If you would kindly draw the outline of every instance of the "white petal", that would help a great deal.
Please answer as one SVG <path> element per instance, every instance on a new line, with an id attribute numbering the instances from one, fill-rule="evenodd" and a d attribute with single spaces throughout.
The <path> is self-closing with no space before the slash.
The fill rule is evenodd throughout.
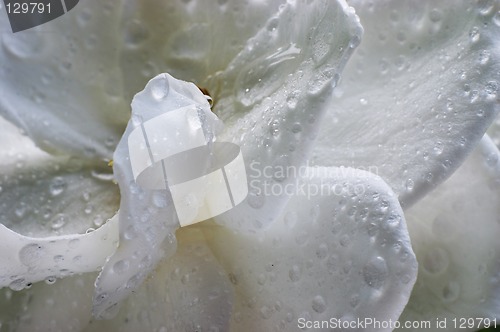
<path id="1" fill-rule="evenodd" d="M 124 299 L 137 288 L 155 267 L 161 258 L 171 256 L 175 251 L 176 244 L 174 232 L 180 225 L 179 209 L 174 206 L 175 198 L 171 184 L 172 179 L 168 171 L 168 158 L 199 145 L 204 145 L 212 142 L 219 123 L 217 118 L 210 110 L 208 102 L 198 88 L 193 84 L 178 80 L 167 74 L 161 74 L 148 82 L 145 88 L 134 97 L 132 104 L 132 116 L 127 128 L 114 153 L 114 172 L 120 188 L 121 197 L 119 217 L 120 221 L 120 245 L 117 251 L 106 263 L 96 283 L 93 313 L 95 317 L 106 318 L 112 313 L 120 301 Z M 190 164 L 176 164 L 174 171 L 180 173 L 187 168 L 191 168 Z"/>
<path id="2" fill-rule="evenodd" d="M 332 319 L 352 320 L 370 318 L 382 321 L 397 320 L 408 300 L 417 272 L 417 264 L 411 248 L 403 213 L 395 195 L 381 179 L 367 172 L 350 169 L 326 168 L 322 169 L 310 169 L 302 187 L 304 191 L 293 197 L 288 204 L 284 217 L 274 223 L 267 229 L 259 231 L 255 234 L 235 233 L 223 227 L 205 227 L 207 236 L 216 256 L 227 271 L 235 288 L 236 300 L 231 325 L 233 331 L 271 331 L 277 329 L 299 332 L 301 319 L 309 320 L 327 320 Z M 392 329 L 383 328 L 375 330 L 383 331 Z"/>
<path id="3" fill-rule="evenodd" d="M 109 256 L 115 251 L 118 241 L 118 222 L 116 216 L 98 229 L 89 233 L 46 237 L 40 238 L 26 237 L 14 232 L 0 224 L 0 265 L 1 269 L 0 282 L 0 287 L 9 287 L 14 290 L 21 290 L 35 282 L 43 280 L 50 280 L 78 273 L 90 272 L 98 270 Z"/>
<path id="4" fill-rule="evenodd" d="M 319 144 L 314 153 L 314 163 L 321 165 L 340 165 L 356 167 L 378 172 L 397 193 L 403 206 L 409 206 L 453 173 L 480 139 L 498 111 L 498 95 L 500 64 L 498 2 L 485 2 L 487 6 L 466 1 L 455 1 L 451 7 L 447 2 L 424 1 L 352 1 L 366 31 L 365 37 L 346 68 L 337 98 L 332 101 L 331 109 L 319 136 Z"/>
<path id="5" fill-rule="evenodd" d="M 122 97 L 122 82 L 117 64 L 118 60 L 120 1 L 116 0 L 109 1 L 105 4 L 98 0 L 82 1 L 72 10 L 60 18 L 34 28 L 12 34 L 5 14 L 0 17 L 0 29 L 5 32 L 1 35 L 0 62 L 0 114 L 21 128 L 42 148 L 51 152 L 64 152 L 78 156 L 99 157 L 110 158 L 114 147 L 129 116 L 129 109 Z"/>
<path id="6" fill-rule="evenodd" d="M 96 276 L 95 272 L 78 276 L 74 276 L 65 278 L 56 282 L 39 283 L 28 289 L 18 292 L 13 292 L 9 289 L 0 291 L 0 320 L 7 331 L 27 331 L 40 332 L 55 331 L 78 332 L 87 326 L 91 318 L 92 290 Z"/>
<path id="7" fill-rule="evenodd" d="M 201 0 L 183 1 L 127 0 L 123 9 L 122 28 L 123 47 L 120 53 L 120 65 L 124 78 L 126 98 L 130 100 L 136 92 L 142 90 L 149 79 L 161 72 L 167 72 L 180 79 L 192 82 L 215 91 L 216 86 L 207 86 L 207 77 L 225 69 L 230 61 L 243 49 L 249 38 L 254 36 L 261 28 L 272 14 L 276 12 L 283 0 L 269 1 L 247 1 Z"/>
<path id="8" fill-rule="evenodd" d="M 457 318 L 458 325 L 460 318 L 500 318 L 500 243 L 498 239 L 500 235 L 500 224 L 497 219 L 500 214 L 500 190 L 500 155 L 498 150 L 486 135 L 479 145 L 456 173 L 421 201 L 408 210 L 407 218 L 412 244 L 419 262 L 419 274 L 410 300 L 401 318 L 402 321 L 432 320 L 433 326 L 429 331 L 444 331 L 435 325 L 436 318 L 447 318 L 449 331 L 459 330 L 452 323 L 452 318 Z M 468 330 L 475 330 L 479 327 L 476 322 L 473 328 Z"/>
<path id="9" fill-rule="evenodd" d="M 115 249 L 118 236 L 117 221 L 110 222 L 100 228 L 105 222 L 114 215 L 118 207 L 117 196 L 117 186 L 112 183 L 102 169 L 76 159 L 54 158 L 36 148 L 30 140 L 20 134 L 17 129 L 2 119 L 0 123 L 2 131 L 2 142 L 9 143 L 2 152 L 5 157 L 0 164 L 1 175 L 0 180 L 0 241 L 2 249 L 0 255 L 0 287 L 10 286 L 18 290 L 33 282 L 65 276 L 72 274 L 97 270 Z M 84 234 L 92 228 L 99 228 L 96 232 Z"/>
<path id="10" fill-rule="evenodd" d="M 132 332 L 141 331 L 228 331 L 228 325 L 231 314 L 233 294 L 230 281 L 206 245 L 203 235 L 199 230 L 188 228 L 177 231 L 178 248 L 175 254 L 169 259 L 162 262 L 151 276 L 125 302 L 116 318 L 111 320 L 95 321 L 89 325 L 88 331 L 128 331 Z"/>
<path id="11" fill-rule="evenodd" d="M 14 158 L 0 177 L 0 223 L 14 231 L 26 236 L 37 237 L 42 237 L 83 233 L 92 228 L 97 228 L 114 215 L 118 209 L 119 199 L 118 186 L 111 181 L 110 167 L 96 167 L 76 159 L 57 159 L 50 157 L 34 158 L 30 155 L 25 159 Z"/>
<path id="12" fill-rule="evenodd" d="M 362 31 L 356 16 L 343 1 L 320 1 L 307 2 L 287 2 L 247 44 L 244 50 L 232 61 L 227 70 L 213 77 L 211 83 L 217 87 L 215 111 L 224 122 L 227 129 L 220 139 L 240 144 L 247 168 L 251 188 L 249 197 L 241 204 L 216 220 L 228 227 L 252 230 L 264 227 L 273 221 L 280 212 L 286 200 L 285 196 L 265 195 L 265 185 L 285 187 L 293 180 L 285 174 L 270 176 L 266 170 L 296 167 L 303 163 L 315 136 L 325 108 L 325 100 L 329 97 L 343 67 L 361 37 Z"/>

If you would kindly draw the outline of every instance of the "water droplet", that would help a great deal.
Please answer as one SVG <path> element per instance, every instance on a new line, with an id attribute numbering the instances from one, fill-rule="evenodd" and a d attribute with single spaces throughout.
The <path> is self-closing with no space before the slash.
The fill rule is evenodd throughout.
<path id="1" fill-rule="evenodd" d="M 443 288 L 442 293 L 442 299 L 446 302 L 452 302 L 458 299 L 458 298 L 460 294 L 460 286 L 458 282 L 454 281 L 449 281 L 447 285 Z"/>
<path id="2" fill-rule="evenodd" d="M 264 319 L 268 319 L 272 316 L 273 312 L 273 309 L 267 306 L 262 306 L 260 310 L 261 317 Z"/>
<path id="3" fill-rule="evenodd" d="M 62 228 L 66 223 L 67 220 L 65 215 L 63 214 L 58 214 L 51 222 L 51 228 L 55 230 Z"/>
<path id="4" fill-rule="evenodd" d="M 437 141 L 434 146 L 433 151 L 435 155 L 441 155 L 444 149 L 444 145 L 441 141 Z"/>
<path id="5" fill-rule="evenodd" d="M 496 81 L 490 81 L 486 84 L 485 88 L 485 92 L 489 95 L 496 96 L 499 87 L 498 86 L 498 82 Z"/>
<path id="6" fill-rule="evenodd" d="M 278 120 L 274 120 L 270 122 L 269 127 L 271 135 L 276 137 L 277 136 L 279 135 L 279 128 L 280 124 Z"/>
<path id="7" fill-rule="evenodd" d="M 54 197 L 58 196 L 63 193 L 67 186 L 67 184 L 64 178 L 60 177 L 55 177 L 51 182 L 49 186 L 49 192 L 52 197 Z"/>
<path id="8" fill-rule="evenodd" d="M 484 65 L 488 63 L 491 54 L 489 50 L 482 50 L 479 55 L 479 63 L 482 65 Z"/>
<path id="9" fill-rule="evenodd" d="M 368 105 L 368 101 L 364 98 L 361 98 L 360 100 L 360 104 L 364 106 Z"/>
<path id="10" fill-rule="evenodd" d="M 169 87 L 167 78 L 160 77 L 158 78 L 153 80 L 150 84 L 151 93 L 154 99 L 160 101 L 166 97 L 168 97 L 167 96 L 169 92 Z"/>
<path id="11" fill-rule="evenodd" d="M 34 244 L 29 244 L 22 248 L 19 253 L 19 258 L 22 264 L 32 267 L 32 266 L 36 266 L 45 255 L 45 248 L 41 245 L 33 243 Z"/>
<path id="12" fill-rule="evenodd" d="M 349 47 L 352 48 L 354 48 L 358 46 L 360 44 L 361 40 L 361 36 L 359 35 L 355 35 L 350 39 L 349 43 Z"/>
<path id="13" fill-rule="evenodd" d="M 292 282 L 296 282 L 300 280 L 301 276 L 301 270 L 299 266 L 295 265 L 293 265 L 291 269 L 289 271 L 289 277 Z"/>
<path id="14" fill-rule="evenodd" d="M 129 225 L 131 226 L 128 226 L 124 233 L 124 238 L 127 240 L 131 240 L 137 237 L 138 234 L 137 231 L 133 225 Z"/>
<path id="15" fill-rule="evenodd" d="M 157 191 L 153 193 L 153 202 L 156 207 L 161 208 L 165 208 L 167 205 L 167 197 L 165 192 L 164 192 Z"/>
<path id="16" fill-rule="evenodd" d="M 85 8 L 77 17 L 77 24 L 82 28 L 86 26 L 89 22 L 91 18 L 92 17 L 90 12 L 86 9 Z"/>
<path id="17" fill-rule="evenodd" d="M 129 269 L 130 264 L 129 264 L 128 260 L 124 259 L 126 260 L 120 260 L 113 265 L 113 271 L 118 274 L 121 274 L 125 272 Z"/>
<path id="18" fill-rule="evenodd" d="M 327 257 L 328 253 L 328 246 L 325 244 L 323 243 L 319 245 L 316 251 L 316 255 L 318 259 L 323 259 Z"/>
<path id="19" fill-rule="evenodd" d="M 259 274 L 258 278 L 257 279 L 257 283 L 262 286 L 263 285 L 265 285 L 266 281 L 266 275 L 264 274 Z"/>
<path id="20" fill-rule="evenodd" d="M 17 279 L 10 283 L 9 288 L 12 290 L 16 291 L 20 291 L 26 288 L 27 284 L 26 285 L 25 279 L 19 278 L 21 279 Z"/>
<path id="21" fill-rule="evenodd" d="M 93 224 L 98 228 L 104 224 L 104 218 L 99 214 L 98 214 L 94 217 L 93 222 Z"/>
<path id="22" fill-rule="evenodd" d="M 125 28 L 124 41 L 128 47 L 134 48 L 138 46 L 144 42 L 149 36 L 149 32 L 147 28 L 143 24 L 143 23 L 137 20 L 133 20 L 127 24 Z"/>
<path id="23" fill-rule="evenodd" d="M 374 258 L 364 266 L 363 271 L 363 277 L 366 284 L 373 288 L 377 289 L 381 288 L 384 284 L 388 276 L 388 270 L 387 265 L 385 261 L 382 257 L 379 256 Z"/>
<path id="24" fill-rule="evenodd" d="M 318 296 L 315 296 L 312 302 L 312 308 L 315 312 L 319 313 L 323 313 L 326 309 L 326 303 L 324 299 L 321 295 L 316 295 Z"/>
<path id="25" fill-rule="evenodd" d="M 480 39 L 480 31 L 478 27 L 476 26 L 475 26 L 470 30 L 469 35 L 471 42 L 475 43 L 476 42 Z"/>
<path id="26" fill-rule="evenodd" d="M 265 198 L 263 195 L 259 195 L 251 193 L 250 193 L 247 198 L 248 203 L 251 207 L 255 209 L 261 209 L 265 202 Z"/>
<path id="27" fill-rule="evenodd" d="M 59 263 L 63 261 L 64 261 L 64 256 L 60 255 L 57 255 L 53 257 L 53 259 L 55 263 Z"/>
<path id="28" fill-rule="evenodd" d="M 96 305 L 100 305 L 101 304 L 108 298 L 108 294 L 106 293 L 101 293 L 97 295 L 96 295 L 94 304 Z"/>
<path id="29" fill-rule="evenodd" d="M 490 14 L 494 7 L 494 4 L 492 0 L 479 0 L 477 4 L 477 8 L 480 15 L 486 16 L 486 15 Z"/>
<path id="30" fill-rule="evenodd" d="M 292 133 L 297 134 L 301 132 L 302 130 L 302 125 L 298 122 L 297 122 L 293 124 L 291 128 Z"/>
<path id="31" fill-rule="evenodd" d="M 414 188 L 415 183 L 414 182 L 412 179 L 407 179 L 406 183 L 405 184 L 406 190 L 408 191 L 412 191 Z"/>
<path id="32" fill-rule="evenodd" d="M 295 92 L 295 93 L 288 96 L 286 100 L 288 108 L 291 110 L 294 110 L 296 107 L 298 103 L 298 96 L 297 98 L 298 92 Z"/>
<path id="33" fill-rule="evenodd" d="M 52 276 L 48 276 L 50 277 L 45 278 L 45 283 L 51 285 L 55 283 L 57 279 L 55 278 L 57 277 Z"/>
<path id="34" fill-rule="evenodd" d="M 93 209 L 93 205 L 89 204 L 87 204 L 84 209 L 84 213 L 88 215 L 92 213 Z"/>
<path id="35" fill-rule="evenodd" d="M 429 251 L 425 256 L 422 264 L 425 271 L 431 274 L 437 274 L 441 273 L 447 269 L 449 264 L 449 258 L 447 252 L 441 248 L 436 248 Z"/>
<path id="36" fill-rule="evenodd" d="M 435 8 L 436 9 L 432 9 L 429 14 L 429 17 L 432 22 L 439 22 L 442 18 L 443 15 L 441 11 L 440 10 Z"/>
<path id="37" fill-rule="evenodd" d="M 346 234 L 345 234 L 343 235 L 342 235 L 339 242 L 340 242 L 341 246 L 345 247 L 349 246 L 349 245 L 351 241 L 350 237 Z"/>

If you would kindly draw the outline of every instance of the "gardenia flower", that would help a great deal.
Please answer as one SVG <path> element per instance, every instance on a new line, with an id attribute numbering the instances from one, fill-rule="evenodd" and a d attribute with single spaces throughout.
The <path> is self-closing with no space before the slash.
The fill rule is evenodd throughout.
<path id="1" fill-rule="evenodd" d="M 365 330 L 390 331 L 406 323 L 430 323 L 429 330 L 444 330 L 436 322 L 445 321 L 447 330 L 456 330 L 462 318 L 499 318 L 499 235 L 498 210 L 500 172 L 498 149 L 485 133 L 498 111 L 499 56 L 495 38 L 500 28 L 499 2 L 454 2 L 454 8 L 430 2 L 351 2 L 357 13 L 342 1 L 239 2 L 95 1 L 83 1 L 64 16 L 29 31 L 2 34 L 0 114 L 13 125 L 2 121 L 0 216 L 0 283 L 2 287 L 0 327 L 15 331 L 208 331 L 301 330 L 325 321 Z M 202 111 L 201 126 L 189 121 L 180 125 L 207 133 L 210 141 L 234 143 L 241 148 L 247 170 L 249 194 L 240 205 L 213 219 L 182 228 L 168 193 L 142 189 L 131 175 L 128 139 L 142 117 L 164 114 L 193 103 Z M 188 81 L 208 89 L 215 100 L 212 115 L 202 93 Z M 486 319 L 464 325 L 472 331 L 488 324 Z M 10 31 L 6 17 L 0 17 L 1 30 Z M 320 325 L 319 330 L 344 327 Z M 106 165 L 113 159 L 113 171 Z"/>

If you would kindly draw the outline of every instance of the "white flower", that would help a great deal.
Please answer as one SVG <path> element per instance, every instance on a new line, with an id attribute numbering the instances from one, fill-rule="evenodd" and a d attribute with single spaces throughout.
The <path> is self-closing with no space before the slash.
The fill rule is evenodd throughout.
<path id="1" fill-rule="evenodd" d="M 2 34 L 0 78 L 0 114 L 23 130 L 44 152 L 7 123 L 2 123 L 0 214 L 2 224 L 23 236 L 1 227 L 0 282 L 17 290 L 36 280 L 47 280 L 19 292 L 2 289 L 0 327 L 18 331 L 90 331 L 299 330 L 317 321 L 344 322 L 363 330 L 392 330 L 401 314 L 400 323 L 428 321 L 436 331 L 436 318 L 447 318 L 447 330 L 455 330 L 452 318 L 497 318 L 499 313 L 498 183 L 499 179 L 498 150 L 484 133 L 498 111 L 497 93 L 500 68 L 497 40 L 500 21 L 498 1 L 456 2 L 453 8 L 430 2 L 353 2 L 365 31 L 360 46 L 361 28 L 353 10 L 342 1 L 239 2 L 213 1 L 88 1 L 56 20 L 26 32 Z M 246 200 L 227 214 L 179 230 L 174 210 L 150 192 L 138 190 L 123 173 L 128 151 L 115 150 L 115 177 L 120 186 L 120 196 L 107 165 L 129 119 L 131 99 L 153 76 L 164 72 L 209 89 L 215 100 L 214 112 L 226 125 L 219 139 L 240 145 L 250 178 L 255 181 Z M 147 106 L 152 80 L 142 94 L 146 102 L 132 104 L 138 114 Z M 359 318 L 381 321 L 382 327 L 352 325 Z M 304 171 L 301 177 L 275 172 L 280 169 Z M 91 313 L 109 319 L 124 302 L 116 316 L 107 320 L 91 320 Z M 1 17 L 0 30 L 9 31 L 6 17 Z M 166 107 L 173 101 L 166 96 L 158 105 Z M 120 245 L 114 253 L 120 223 Z M 331 188 L 328 194 L 310 191 Z M 104 267 L 95 285 L 97 268 Z M 452 175 L 475 147 L 467 161 Z M 341 76 L 341 83 L 330 97 Z"/>

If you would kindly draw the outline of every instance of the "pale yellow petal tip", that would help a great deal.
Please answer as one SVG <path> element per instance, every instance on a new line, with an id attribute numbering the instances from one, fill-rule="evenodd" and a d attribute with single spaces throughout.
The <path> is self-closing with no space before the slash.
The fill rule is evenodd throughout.
<path id="1" fill-rule="evenodd" d="M 110 167 L 113 167 L 113 160 L 110 160 L 107 165 Z"/>

